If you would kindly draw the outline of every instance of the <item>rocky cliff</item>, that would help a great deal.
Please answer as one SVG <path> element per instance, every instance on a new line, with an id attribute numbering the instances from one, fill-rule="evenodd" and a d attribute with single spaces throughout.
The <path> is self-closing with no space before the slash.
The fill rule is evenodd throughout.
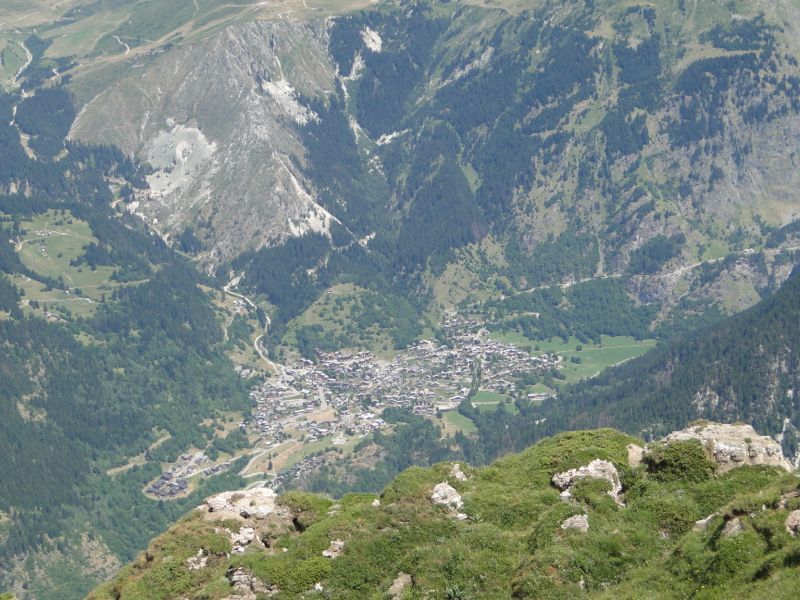
<path id="1" fill-rule="evenodd" d="M 174 236 L 190 226 L 202 241 L 211 262 L 230 260 L 242 252 L 307 231 L 327 232 L 332 216 L 316 202 L 315 184 L 304 175 L 306 156 L 298 127 L 320 118 L 308 104 L 313 100 L 321 101 L 336 88 L 335 69 L 327 50 L 325 22 L 257 21 L 232 26 L 209 38 L 173 49 L 130 69 L 129 74 L 90 100 L 73 125 L 71 137 L 114 144 L 151 165 L 150 189 L 136 197 L 129 207 L 162 233 Z"/>

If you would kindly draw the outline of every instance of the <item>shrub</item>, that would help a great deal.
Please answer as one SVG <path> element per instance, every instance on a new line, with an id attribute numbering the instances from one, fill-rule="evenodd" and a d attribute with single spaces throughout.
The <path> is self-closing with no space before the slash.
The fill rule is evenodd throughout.
<path id="1" fill-rule="evenodd" d="M 664 445 L 656 445 L 645 455 L 643 459 L 649 473 L 657 480 L 662 482 L 679 481 L 697 483 L 708 479 L 716 472 L 716 465 L 708 459 L 701 443 L 696 440 L 687 440 Z"/>

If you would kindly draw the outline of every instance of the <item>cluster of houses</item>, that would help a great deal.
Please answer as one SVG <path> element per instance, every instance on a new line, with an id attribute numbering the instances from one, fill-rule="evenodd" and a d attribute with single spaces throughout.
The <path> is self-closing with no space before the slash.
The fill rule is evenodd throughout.
<path id="1" fill-rule="evenodd" d="M 184 454 L 168 469 L 164 471 L 160 477 L 146 488 L 145 492 L 159 498 L 173 498 L 182 494 L 187 491 L 189 486 L 188 479 L 200 473 L 206 476 L 218 474 L 230 466 L 230 461 L 209 465 L 210 459 L 202 452 L 197 452 L 193 454 Z"/>
<path id="2" fill-rule="evenodd" d="M 447 319 L 437 340 L 423 340 L 407 348 L 391 360 L 381 360 L 369 352 L 317 352 L 316 361 L 302 359 L 261 382 L 251 393 L 254 408 L 249 419 L 239 425 L 261 437 L 263 447 L 276 446 L 291 439 L 310 443 L 328 439 L 332 446 L 345 444 L 348 439 L 362 437 L 388 426 L 381 415 L 387 407 L 404 407 L 419 415 L 435 415 L 437 411 L 454 409 L 475 387 L 504 394 L 514 391 L 519 375 L 531 372 L 543 373 L 559 366 L 561 358 L 553 354 L 534 355 L 512 344 L 491 339 L 488 332 L 477 322 L 455 316 Z M 213 475 L 229 467 L 229 463 L 212 464 L 203 452 L 184 455 L 145 490 L 156 497 L 169 498 L 181 495 L 188 487 L 188 479 L 196 474 Z M 294 479 L 311 473 L 327 460 L 326 452 L 301 459 L 286 473 L 278 474 L 272 485 L 277 487 L 285 478 Z M 243 377 L 251 376 L 243 366 L 236 371 Z"/>
<path id="3" fill-rule="evenodd" d="M 286 440 L 290 430 L 310 442 L 336 435 L 363 436 L 387 426 L 380 416 L 386 407 L 404 407 L 419 415 L 433 415 L 439 410 L 452 409 L 466 397 L 478 378 L 480 389 L 507 394 L 515 389 L 517 375 L 528 372 L 543 372 L 557 367 L 562 359 L 554 354 L 534 355 L 510 343 L 490 339 L 488 332 L 477 322 L 455 316 L 447 319 L 442 328 L 445 340 L 424 340 L 414 344 L 389 361 L 379 359 L 369 352 L 317 352 L 316 362 L 303 359 L 281 370 L 279 374 L 266 379 L 250 394 L 255 405 L 251 420 L 243 425 L 258 433 L 270 444 Z"/>

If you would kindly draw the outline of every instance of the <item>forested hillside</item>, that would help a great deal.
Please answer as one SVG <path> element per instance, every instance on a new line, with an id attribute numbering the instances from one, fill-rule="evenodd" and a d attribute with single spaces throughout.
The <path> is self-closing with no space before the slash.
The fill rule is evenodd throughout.
<path id="1" fill-rule="evenodd" d="M 759 431 L 779 437 L 788 456 L 798 456 L 798 438 L 795 424 L 798 420 L 797 388 L 800 306 L 800 273 L 796 270 L 777 293 L 751 309 L 712 326 L 703 327 L 663 344 L 643 356 L 620 365 L 578 384 L 562 387 L 557 396 L 540 407 L 517 401 L 514 412 L 502 407 L 492 412 L 481 412 L 467 401 L 458 409 L 477 424 L 477 440 L 456 436 L 465 455 L 471 461 L 480 462 L 523 447 L 535 440 L 555 432 L 584 428 L 598 424 L 615 427 L 648 438 L 660 436 L 693 420 L 702 418 L 752 423 Z"/>
<path id="2" fill-rule="evenodd" d="M 0 94 L 0 401 L 0 587 L 10 586 L 39 598 L 77 597 L 111 572 L 172 520 L 216 486 L 234 486 L 239 478 L 227 476 L 206 482 L 195 494 L 168 506 L 145 497 L 141 491 L 146 482 L 161 474 L 158 462 L 172 460 L 189 447 L 204 448 L 215 433 L 200 423 L 219 410 L 246 409 L 247 391 L 220 349 L 222 332 L 208 297 L 197 286 L 204 281 L 192 265 L 146 229 L 139 220 L 113 208 L 121 197 L 144 185 L 144 171 L 112 147 L 85 145 L 64 139 L 75 114 L 70 93 L 59 85 L 26 94 Z M 152 462 L 108 476 L 107 470 L 145 452 Z"/>
<path id="3" fill-rule="evenodd" d="M 320 23 L 310 20 L 240 23 L 208 39 L 129 59 L 99 95 L 96 81 L 78 68 L 70 86 L 86 106 L 71 131 L 75 138 L 116 143 L 151 164 L 150 191 L 129 198 L 129 207 L 176 241 L 191 230 L 190 248 L 205 268 L 227 277 L 231 266 L 244 275 L 242 283 L 276 310 L 268 346 L 275 356 L 297 352 L 303 340 L 318 340 L 323 347 L 379 349 L 378 343 L 319 313 L 315 304 L 327 289 L 357 285 L 351 321 L 379 323 L 360 300 L 380 295 L 391 324 L 390 345 L 399 349 L 444 312 L 545 286 L 614 277 L 635 303 L 648 305 L 646 328 L 665 334 L 745 309 L 778 287 L 796 262 L 797 160 L 792 144 L 800 127 L 800 86 L 795 9 L 790 2 L 687 3 L 680 0 L 636 3 L 538 0 L 487 7 L 469 3 L 389 2 Z M 510 320 L 502 326 L 532 333 L 531 323 Z M 141 100 L 139 86 L 164 92 Z M 777 138 L 789 140 L 785 153 L 771 143 Z"/>
<path id="4" fill-rule="evenodd" d="M 800 416 L 797 403 L 800 341 L 800 271 L 796 270 L 775 295 L 749 310 L 714 327 L 700 329 L 643 357 L 606 372 L 591 381 L 569 388 L 545 410 L 564 428 L 580 428 L 592 424 L 609 425 L 644 434 L 658 435 L 681 424 L 700 417 L 726 421 L 741 420 L 753 424 L 761 431 L 783 436 L 784 448 L 793 456 L 798 450 L 797 424 Z"/>

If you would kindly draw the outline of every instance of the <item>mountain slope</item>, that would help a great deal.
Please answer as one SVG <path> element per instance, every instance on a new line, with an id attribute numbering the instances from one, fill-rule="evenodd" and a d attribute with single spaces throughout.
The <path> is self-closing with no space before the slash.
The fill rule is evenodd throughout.
<path id="1" fill-rule="evenodd" d="M 796 462 L 798 449 L 797 424 L 800 418 L 796 396 L 798 371 L 797 358 L 800 341 L 796 325 L 800 316 L 800 271 L 796 270 L 778 292 L 747 311 L 663 343 L 646 354 L 600 373 L 578 384 L 563 386 L 555 397 L 539 405 L 517 400 L 512 410 L 502 405 L 493 411 L 483 411 L 466 400 L 458 409 L 477 426 L 477 435 L 473 437 L 457 434 L 455 438 L 467 459 L 474 463 L 481 463 L 510 451 L 516 451 L 547 435 L 596 425 L 613 426 L 648 439 L 663 435 L 696 419 L 743 421 L 753 424 L 760 433 L 770 434 L 781 440 L 785 452 Z"/>
<path id="2" fill-rule="evenodd" d="M 796 151 L 800 119 L 796 7 L 791 2 L 699 4 L 665 0 L 647 5 L 613 2 L 537 2 L 522 11 L 444 3 L 388 3 L 349 16 L 321 21 L 238 24 L 192 44 L 177 44 L 162 56 L 137 59 L 102 91 L 78 70 L 71 86 L 86 102 L 71 134 L 77 138 L 118 144 L 152 164 L 151 190 L 129 206 L 174 239 L 190 227 L 205 268 L 227 270 L 229 260 L 246 273 L 243 282 L 295 317 L 332 283 L 354 280 L 382 293 L 389 286 L 433 314 L 498 293 L 606 276 L 620 277 L 636 301 L 658 305 L 657 323 L 676 324 L 714 308 L 726 314 L 751 306 L 788 275 L 799 242 L 793 233 L 765 250 L 771 236 L 798 219 Z M 289 237 L 313 232 L 329 239 L 329 248 L 314 246 L 289 279 L 308 290 L 301 301 L 279 297 L 261 265 Z M 458 284 L 465 276 L 477 282 L 475 292 Z M 787 149 L 776 148 L 773 139 L 789 139 Z"/>
<path id="3" fill-rule="evenodd" d="M 223 411 L 241 411 L 247 408 L 247 390 L 223 351 L 223 335 L 215 308 L 200 286 L 206 282 L 192 266 L 130 214 L 117 210 L 121 197 L 144 185 L 142 170 L 114 147 L 77 144 L 64 139 L 74 117 L 72 99 L 62 86 L 53 86 L 0 97 L 0 342 L 0 587 L 12 587 L 22 597 L 49 598 L 79 597 L 111 573 L 164 527 L 207 491 L 216 489 L 214 480 L 197 481 L 175 505 L 165 506 L 141 493 L 147 482 L 161 476 L 161 462 L 170 463 L 190 447 L 204 448 L 219 435 L 205 421 Z M 238 484 L 239 477 L 229 474 L 218 477 L 219 485 Z"/>
<path id="4" fill-rule="evenodd" d="M 700 330 L 565 392 L 552 411 L 564 415 L 563 427 L 581 427 L 591 423 L 618 426 L 630 431 L 651 431 L 658 434 L 694 419 L 741 420 L 752 423 L 760 430 L 774 434 L 785 434 L 784 447 L 793 454 L 799 450 L 795 427 L 800 420 L 797 401 L 800 341 L 797 324 L 800 319 L 800 271 L 796 270 L 776 294 L 753 308 L 715 327 Z"/>
<path id="5" fill-rule="evenodd" d="M 244 492 L 212 499 L 153 542 L 137 561 L 91 595 L 94 600 L 185 597 L 366 598 L 611 598 L 760 597 L 791 598 L 798 582 L 796 564 L 800 543 L 783 525 L 798 505 L 798 477 L 773 467 L 741 467 L 716 477 L 700 443 L 694 440 L 651 450 L 643 466 L 629 467 L 629 451 L 638 447 L 635 439 L 610 430 L 573 432 L 545 440 L 521 454 L 509 456 L 484 469 L 463 469 L 448 462 L 429 469 L 411 468 L 395 479 L 379 496 L 349 494 L 338 501 L 296 492 L 275 498 Z M 568 470 L 592 464 L 592 475 L 578 477 L 566 501 L 552 482 L 572 477 Z M 249 503 L 248 517 L 230 514 L 228 503 Z M 623 491 L 616 503 L 611 494 L 619 469 Z"/>

